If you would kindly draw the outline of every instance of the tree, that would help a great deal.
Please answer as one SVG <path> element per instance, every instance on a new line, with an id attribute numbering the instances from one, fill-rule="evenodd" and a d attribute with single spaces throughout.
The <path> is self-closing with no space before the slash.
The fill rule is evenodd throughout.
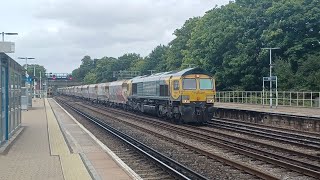
<path id="1" fill-rule="evenodd" d="M 82 63 L 79 68 L 78 68 L 72 72 L 72 76 L 76 79 L 80 81 L 83 81 L 85 76 L 86 76 L 87 73 L 91 72 L 92 68 L 93 70 L 95 65 L 94 62 L 91 58 L 90 56 L 84 56 L 84 57 L 81 61 Z"/>
<path id="2" fill-rule="evenodd" d="M 96 73 L 97 77 L 97 82 L 100 82 L 113 81 L 117 79 L 114 77 L 113 76 L 113 71 L 118 71 L 119 67 L 118 65 L 117 67 L 117 59 L 112 57 L 104 57 L 98 60 L 97 59 L 96 67 L 94 71 Z"/>
<path id="3" fill-rule="evenodd" d="M 122 70 L 126 70 L 130 69 L 133 65 L 141 59 L 140 55 L 135 53 L 127 53 L 129 54 L 125 54 L 119 57 L 118 56 L 118 60 L 117 62 L 119 67 L 116 69 Z"/>
<path id="4" fill-rule="evenodd" d="M 168 51 L 168 46 L 160 45 L 158 45 L 145 59 L 145 61 L 143 69 L 140 71 L 144 74 L 148 74 L 151 73 L 147 71 L 151 70 L 155 70 L 157 72 L 161 72 L 166 71 L 167 68 L 165 63 L 166 59 L 167 49 Z"/>
<path id="5" fill-rule="evenodd" d="M 93 84 L 97 82 L 97 78 L 95 73 L 91 72 L 89 72 L 89 74 L 88 72 L 84 78 L 84 83 L 87 84 Z"/>
<path id="6" fill-rule="evenodd" d="M 34 78 L 34 73 L 37 80 L 40 76 L 40 71 L 41 73 L 41 77 L 44 78 L 45 78 L 46 70 L 47 69 L 43 68 L 45 67 L 37 64 L 28 64 L 27 72 L 30 77 Z M 23 67 L 25 68 L 25 64 Z M 35 69 L 35 73 L 34 71 Z"/>
<path id="7" fill-rule="evenodd" d="M 184 23 L 184 24 L 180 29 L 176 29 L 173 34 L 177 37 L 169 43 L 169 48 L 167 53 L 166 64 L 167 70 L 175 70 L 179 69 L 182 65 L 182 62 L 184 58 L 184 51 L 187 51 L 187 43 L 191 37 L 191 34 L 195 26 L 196 26 L 200 19 L 200 17 L 193 17 L 195 18 L 191 18 Z M 191 62 L 189 63 L 194 63 L 192 62 Z"/>

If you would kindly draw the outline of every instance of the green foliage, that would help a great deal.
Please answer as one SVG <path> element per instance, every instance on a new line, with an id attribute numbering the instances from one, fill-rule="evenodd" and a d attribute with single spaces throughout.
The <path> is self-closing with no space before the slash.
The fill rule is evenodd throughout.
<path id="1" fill-rule="evenodd" d="M 97 77 L 95 73 L 91 72 L 90 72 L 86 74 L 84 78 L 84 83 L 87 84 L 93 84 L 97 82 Z"/>
<path id="2" fill-rule="evenodd" d="M 169 47 L 167 51 L 166 62 L 167 71 L 168 70 L 172 70 L 181 69 L 181 66 L 185 66 L 187 64 L 193 64 L 192 60 L 191 62 L 190 62 L 186 60 L 185 64 L 183 65 L 182 64 L 184 56 L 184 52 L 188 52 L 187 49 L 187 44 L 189 39 L 190 39 L 193 28 L 197 25 L 197 22 L 201 19 L 198 17 L 194 17 L 196 18 L 191 18 L 185 22 L 185 24 L 181 27 L 183 28 L 177 29 L 173 34 L 177 37 L 169 43 Z"/>
<path id="3" fill-rule="evenodd" d="M 148 70 L 154 70 L 157 72 L 161 72 L 166 71 L 167 68 L 165 64 L 167 49 L 168 51 L 168 47 L 163 45 L 158 45 L 145 59 L 145 66 L 143 71 L 141 72 L 144 74 L 148 74 Z"/>
<path id="4" fill-rule="evenodd" d="M 94 67 L 94 62 L 91 58 L 90 56 L 85 56 L 81 61 L 82 63 L 79 68 L 78 68 L 74 70 L 73 69 L 72 75 L 74 79 L 80 81 L 84 81 L 84 78 L 88 72 L 89 73 Z"/>
<path id="5" fill-rule="evenodd" d="M 37 80 L 40 76 L 40 71 L 41 73 L 41 77 L 44 78 L 45 78 L 46 69 L 44 68 L 45 67 L 37 64 L 28 64 L 27 71 L 27 72 L 30 77 L 34 77 L 34 74 Z M 25 64 L 23 67 L 25 68 Z"/>
<path id="6" fill-rule="evenodd" d="M 281 47 L 271 53 L 274 65 L 274 72 L 278 77 L 280 90 L 312 90 L 319 91 L 320 67 L 320 26 L 319 22 L 320 16 L 320 5 L 319 0 L 238 0 L 221 7 L 216 7 L 207 12 L 203 17 L 196 17 L 188 19 L 181 28 L 174 31 L 175 38 L 167 45 L 158 45 L 146 58 L 136 54 L 126 54 L 118 58 L 106 57 L 92 61 L 88 55 L 84 57 L 79 68 L 73 71 L 73 76 L 82 81 L 89 72 L 91 77 L 95 74 L 96 82 L 114 81 L 113 71 L 126 70 L 139 71 L 143 74 L 149 74 L 149 70 L 155 70 L 159 72 L 186 68 L 191 64 L 205 69 L 215 76 L 218 90 L 262 90 L 262 77 L 269 76 L 269 51 L 261 49 L 265 47 Z"/>

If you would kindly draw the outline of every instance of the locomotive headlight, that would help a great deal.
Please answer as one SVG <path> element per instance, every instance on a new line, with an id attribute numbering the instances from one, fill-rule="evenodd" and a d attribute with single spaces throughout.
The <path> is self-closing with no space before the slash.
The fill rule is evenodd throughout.
<path id="1" fill-rule="evenodd" d="M 190 103 L 190 97 L 186 95 L 182 95 L 182 103 Z"/>
<path id="2" fill-rule="evenodd" d="M 214 96 L 207 96 L 207 103 L 214 103 Z"/>
<path id="3" fill-rule="evenodd" d="M 207 99 L 207 103 L 214 103 L 214 99 Z"/>
<path id="4" fill-rule="evenodd" d="M 190 100 L 182 100 L 182 103 L 190 103 Z"/>

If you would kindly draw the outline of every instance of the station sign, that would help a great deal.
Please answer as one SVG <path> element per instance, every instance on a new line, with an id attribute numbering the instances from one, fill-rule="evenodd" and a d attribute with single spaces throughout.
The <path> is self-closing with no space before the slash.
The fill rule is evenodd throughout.
<path id="1" fill-rule="evenodd" d="M 31 83 L 32 82 L 32 78 L 31 77 L 27 77 L 26 76 L 25 81 Z"/>
<path id="2" fill-rule="evenodd" d="M 263 77 L 263 80 L 266 81 L 276 81 L 277 80 L 277 76 L 272 76 L 270 77 Z"/>
<path id="3" fill-rule="evenodd" d="M 6 42 L 0 41 L 0 52 L 5 53 L 14 53 L 15 51 L 15 43 L 13 42 Z"/>

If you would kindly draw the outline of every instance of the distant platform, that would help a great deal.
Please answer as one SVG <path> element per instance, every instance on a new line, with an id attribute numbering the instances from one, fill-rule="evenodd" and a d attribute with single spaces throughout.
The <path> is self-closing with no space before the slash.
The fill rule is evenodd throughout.
<path id="1" fill-rule="evenodd" d="M 24 129 L 20 135 L 12 143 L 7 149 L 0 154 L 0 169 L 1 179 L 67 179 L 65 180 L 74 179 L 137 179 L 138 176 L 128 167 L 114 154 L 52 99 L 33 99 L 33 108 L 28 111 L 24 111 L 22 115 L 22 125 Z"/>
<path id="2" fill-rule="evenodd" d="M 311 117 L 320 118 L 320 108 L 316 108 L 298 107 L 281 106 L 275 107 L 274 105 L 271 109 L 269 105 L 262 106 L 262 105 L 254 104 L 250 104 L 230 103 L 215 103 L 215 107 L 219 108 L 234 109 L 246 110 L 262 112 L 278 114 L 284 114 L 289 115 L 302 116 Z"/>
<path id="3" fill-rule="evenodd" d="M 289 107 L 281 106 L 271 108 L 267 105 L 264 106 L 256 104 L 217 103 L 215 103 L 215 107 L 217 108 L 217 112 L 215 114 L 216 117 L 224 118 L 235 119 L 254 122 L 259 123 L 271 124 L 271 125 L 287 127 L 294 128 L 300 130 L 313 131 L 320 132 L 320 108 Z"/>

